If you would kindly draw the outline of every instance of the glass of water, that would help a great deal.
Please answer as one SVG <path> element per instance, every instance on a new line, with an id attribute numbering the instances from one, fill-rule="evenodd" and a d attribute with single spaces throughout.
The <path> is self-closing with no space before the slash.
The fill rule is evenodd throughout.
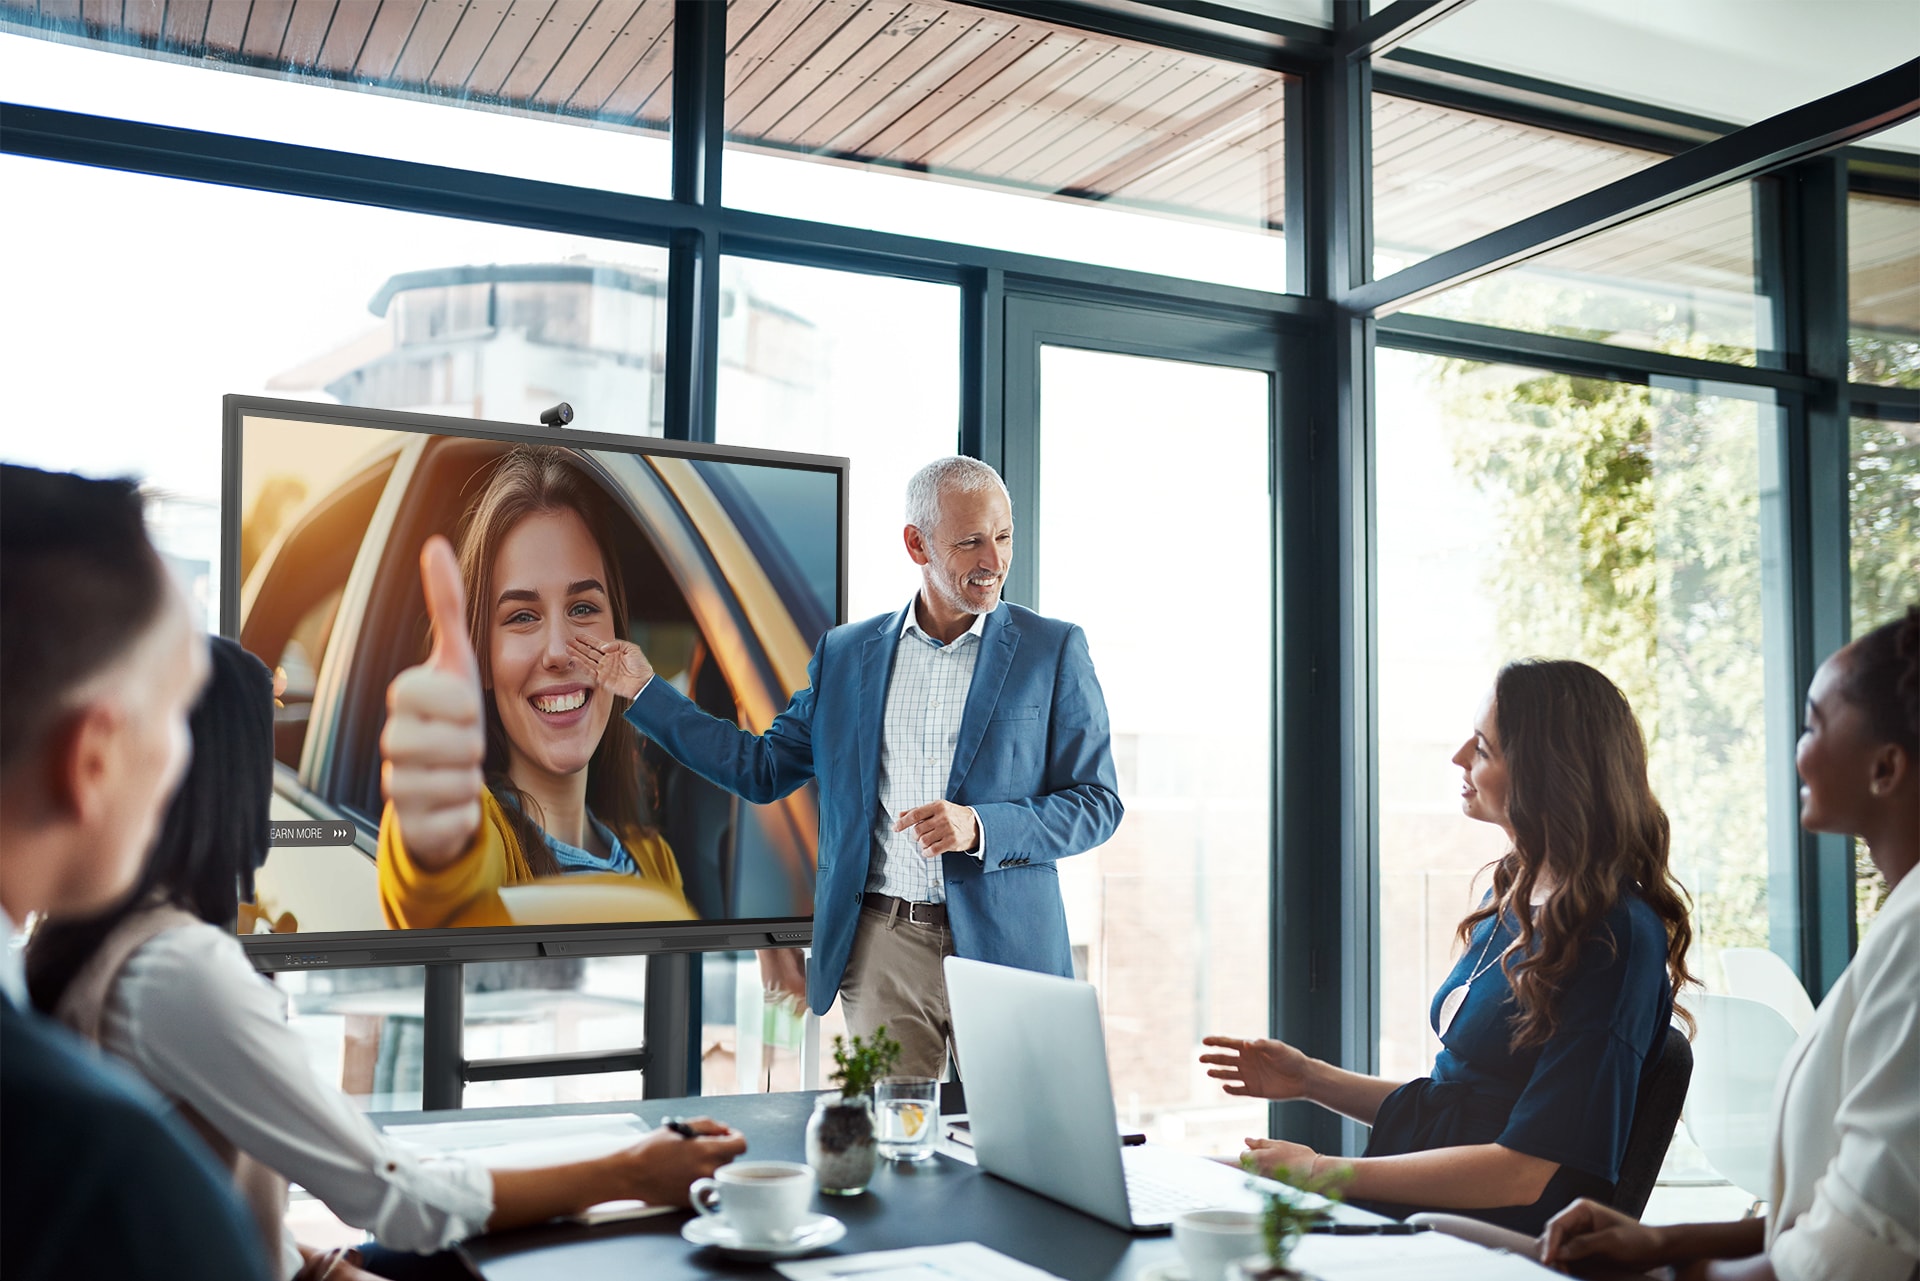
<path id="1" fill-rule="evenodd" d="M 931 1077 L 897 1075 L 883 1078 L 875 1085 L 876 1121 L 879 1154 L 885 1158 L 903 1161 L 921 1161 L 932 1155 L 938 1123 L 938 1083 Z"/>

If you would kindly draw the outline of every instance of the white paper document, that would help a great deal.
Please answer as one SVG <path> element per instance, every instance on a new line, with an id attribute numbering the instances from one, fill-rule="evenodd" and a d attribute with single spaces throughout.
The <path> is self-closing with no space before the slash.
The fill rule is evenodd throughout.
<path id="1" fill-rule="evenodd" d="M 1540 1281 L 1561 1276 L 1520 1255 L 1492 1251 L 1437 1231 L 1405 1236 L 1309 1234 L 1301 1238 L 1289 1262 L 1298 1269 L 1329 1281 L 1402 1281 L 1415 1276 L 1424 1281 Z"/>
<path id="2" fill-rule="evenodd" d="M 617 1113 L 475 1121 L 388 1125 L 386 1132 L 390 1139 L 422 1156 L 459 1155 L 491 1169 L 524 1169 L 598 1158 L 629 1147 L 650 1132 L 651 1126 L 633 1113 Z"/>
<path id="3" fill-rule="evenodd" d="M 776 1270 L 792 1281 L 837 1281 L 856 1278 L 860 1281 L 1060 1281 L 1056 1276 L 977 1243 L 956 1243 L 774 1264 Z"/>
<path id="4" fill-rule="evenodd" d="M 653 1128 L 633 1113 L 617 1113 L 476 1121 L 388 1125 L 385 1133 L 393 1142 L 427 1159 L 456 1155 L 491 1169 L 531 1169 L 596 1159 L 630 1147 Z M 635 1199 L 603 1202 L 574 1217 L 591 1224 L 672 1212 L 677 1207 L 652 1205 Z"/>

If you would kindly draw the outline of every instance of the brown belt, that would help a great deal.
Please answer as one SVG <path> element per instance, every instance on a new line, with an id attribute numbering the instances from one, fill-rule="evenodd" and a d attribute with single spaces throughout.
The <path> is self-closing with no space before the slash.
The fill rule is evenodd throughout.
<path id="1" fill-rule="evenodd" d="M 947 923 L 947 911 L 945 905 L 940 903 L 910 901 L 875 892 L 868 892 L 863 895 L 861 907 L 865 910 L 878 912 L 891 918 L 897 915 L 914 924 L 945 927 Z"/>

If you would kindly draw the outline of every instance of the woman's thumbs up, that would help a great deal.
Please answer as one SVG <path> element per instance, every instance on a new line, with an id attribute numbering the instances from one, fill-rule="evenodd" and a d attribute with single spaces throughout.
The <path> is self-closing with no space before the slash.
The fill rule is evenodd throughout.
<path id="1" fill-rule="evenodd" d="M 405 854 L 424 869 L 437 870 L 452 862 L 471 845 L 480 823 L 485 733 L 478 665 L 467 627 L 464 592 L 454 551 L 445 538 L 435 535 L 421 549 L 420 570 L 432 635 L 432 647 L 426 662 L 401 672 L 388 687 L 388 719 L 381 737 L 383 790 L 393 808 Z"/>

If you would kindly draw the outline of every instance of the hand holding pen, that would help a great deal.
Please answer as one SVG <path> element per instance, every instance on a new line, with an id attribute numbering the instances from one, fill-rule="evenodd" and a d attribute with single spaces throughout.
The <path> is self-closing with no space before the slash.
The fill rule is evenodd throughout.
<path id="1" fill-rule="evenodd" d="M 746 1138 L 724 1124 L 707 1117 L 685 1118 L 663 1118 L 657 1128 L 634 1146 L 608 1159 L 621 1164 L 630 1197 L 658 1205 L 688 1205 L 688 1189 L 696 1179 L 710 1177 L 716 1169 L 747 1151 Z"/>

